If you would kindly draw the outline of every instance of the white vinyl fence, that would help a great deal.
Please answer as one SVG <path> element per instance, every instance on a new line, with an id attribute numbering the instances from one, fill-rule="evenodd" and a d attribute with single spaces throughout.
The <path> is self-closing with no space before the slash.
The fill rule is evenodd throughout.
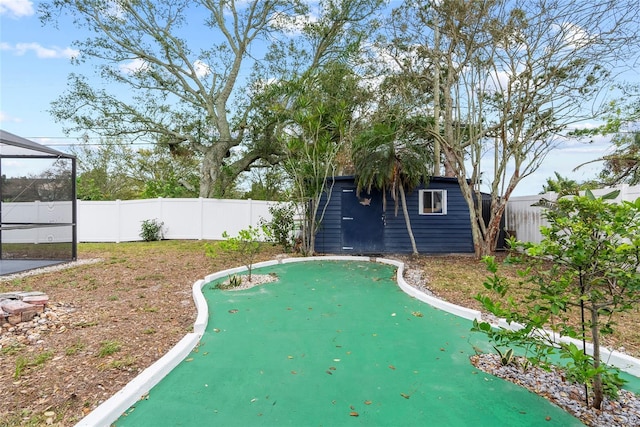
<path id="1" fill-rule="evenodd" d="M 542 236 L 540 232 L 540 227 L 548 224 L 542 215 L 544 208 L 531 205 L 543 199 L 554 201 L 557 199 L 557 193 L 548 193 L 529 196 L 513 197 L 508 200 L 506 211 L 505 226 L 507 230 L 515 231 L 515 235 L 518 240 L 525 242 L 540 243 Z M 624 200 L 633 201 L 640 197 L 640 185 L 632 186 L 624 184 L 615 187 L 599 189 L 592 191 L 595 196 L 601 196 L 616 190 L 620 190 L 620 195 L 613 201 L 618 202 Z"/>
<path id="2" fill-rule="evenodd" d="M 225 230 L 232 236 L 251 225 L 256 226 L 262 218 L 270 222 L 269 206 L 279 202 L 193 198 L 172 199 L 158 198 L 154 199 L 119 201 L 77 201 L 77 236 L 79 242 L 111 242 L 140 241 L 142 221 L 155 219 L 164 223 L 164 237 L 168 239 L 219 240 Z M 537 243 L 541 240 L 540 227 L 547 224 L 542 215 L 544 208 L 531 206 L 541 199 L 556 200 L 557 193 L 546 193 L 531 196 L 513 197 L 508 201 L 505 222 L 506 229 L 514 232 L 518 240 Z M 3 203 L 3 222 L 71 223 L 71 202 L 32 202 L 28 203 Z M 34 242 L 71 241 L 69 227 L 48 227 L 40 230 L 3 230 L 2 238 L 4 242 Z M 640 198 L 640 186 L 621 185 L 616 187 L 594 190 L 596 197 L 617 189 L 621 191 L 616 201 Z"/>
<path id="3" fill-rule="evenodd" d="M 152 199 L 121 201 L 77 201 L 77 237 L 79 242 L 118 242 L 143 240 L 140 236 L 143 220 L 156 220 L 163 223 L 164 237 L 168 239 L 219 240 L 225 231 L 233 236 L 250 225 L 257 226 L 261 218 L 270 221 L 269 206 L 278 202 L 194 198 L 172 199 L 159 198 Z M 2 222 L 51 224 L 72 223 L 72 209 L 70 201 L 58 202 L 38 202 L 2 203 Z M 22 228 L 13 230 L 9 229 L 2 231 L 2 241 L 6 243 L 23 243 L 72 242 L 71 226 L 51 226 L 31 229 Z"/>
<path id="4" fill-rule="evenodd" d="M 233 236 L 250 225 L 255 227 L 262 217 L 268 221 L 272 219 L 268 209 L 275 202 L 244 200 L 225 200 L 221 199 L 189 198 L 171 199 L 160 198 L 153 199 L 122 201 L 78 201 L 78 242 L 117 242 L 142 240 L 140 236 L 142 222 L 146 220 L 157 220 L 164 223 L 164 237 L 168 239 L 219 240 L 225 231 Z"/>

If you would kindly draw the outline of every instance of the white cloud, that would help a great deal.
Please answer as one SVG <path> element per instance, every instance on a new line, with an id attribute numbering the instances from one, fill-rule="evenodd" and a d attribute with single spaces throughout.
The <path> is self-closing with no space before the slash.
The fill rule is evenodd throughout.
<path id="1" fill-rule="evenodd" d="M 286 34 L 291 37 L 299 36 L 307 25 L 318 21 L 317 16 L 312 14 L 306 15 L 298 15 L 294 16 L 281 13 L 276 13 L 271 18 L 271 25 L 276 28 L 281 30 Z"/>
<path id="2" fill-rule="evenodd" d="M 207 75 L 211 74 L 211 67 L 207 64 L 204 62 L 200 60 L 196 60 L 193 65 L 196 75 L 198 78 L 202 78 L 207 76 Z"/>
<path id="3" fill-rule="evenodd" d="M 1 111 L 0 112 L 0 123 L 19 123 L 23 121 L 19 118 L 13 117 Z"/>
<path id="4" fill-rule="evenodd" d="M 105 15 L 112 19 L 119 20 L 125 18 L 125 11 L 123 5 L 116 1 L 111 0 L 106 2 L 105 9 Z"/>
<path id="5" fill-rule="evenodd" d="M 582 48 L 592 41 L 592 37 L 581 27 L 572 23 L 564 23 L 561 25 L 552 24 L 552 29 L 556 31 L 561 37 L 561 39 L 566 47 L 573 49 Z"/>
<path id="6" fill-rule="evenodd" d="M 125 74 L 129 75 L 138 73 L 143 72 L 149 69 L 149 64 L 141 58 L 137 58 L 125 63 L 119 65 L 119 69 Z"/>
<path id="7" fill-rule="evenodd" d="M 32 2 L 28 0 L 0 0 L 0 15 L 7 15 L 12 18 L 16 19 L 21 17 L 30 16 L 35 13 Z"/>
<path id="8" fill-rule="evenodd" d="M 12 51 L 17 55 L 21 56 L 24 55 L 30 51 L 34 52 L 38 58 L 48 59 L 57 58 L 74 58 L 79 55 L 79 51 L 70 47 L 62 48 L 57 46 L 45 47 L 36 42 L 26 43 L 17 43 L 13 45 L 6 43 L 0 43 L 0 50 L 5 50 Z"/>

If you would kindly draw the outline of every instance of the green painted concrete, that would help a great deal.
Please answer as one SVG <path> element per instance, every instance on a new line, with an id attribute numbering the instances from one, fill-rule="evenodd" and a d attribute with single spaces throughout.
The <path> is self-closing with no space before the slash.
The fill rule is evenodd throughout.
<path id="1" fill-rule="evenodd" d="M 203 289 L 210 308 L 209 324 L 199 346 L 149 393 L 148 399 L 140 401 L 114 424 L 120 426 L 528 426 L 567 426 L 582 425 L 578 420 L 540 397 L 511 383 L 486 375 L 468 362 L 474 346 L 489 348 L 485 336 L 470 333 L 471 322 L 431 307 L 406 295 L 395 284 L 395 268 L 378 263 L 323 261 L 279 265 L 262 269 L 256 273 L 275 273 L 280 277 L 278 282 L 242 291 L 218 291 L 208 284 Z"/>

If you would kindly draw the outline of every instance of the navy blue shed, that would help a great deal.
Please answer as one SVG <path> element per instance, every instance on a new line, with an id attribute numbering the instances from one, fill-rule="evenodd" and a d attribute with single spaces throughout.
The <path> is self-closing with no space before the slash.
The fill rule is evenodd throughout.
<path id="1" fill-rule="evenodd" d="M 395 203 L 387 193 L 387 210 L 383 210 L 382 192 L 373 188 L 370 194 L 364 190 L 357 194 L 354 176 L 344 176 L 329 180 L 328 185 L 331 189 L 321 198 L 319 213 L 326 206 L 316 237 L 315 248 L 318 253 L 355 254 L 411 253 L 412 249 L 401 205 L 395 215 Z M 423 254 L 474 253 L 468 206 L 463 196 L 457 179 L 448 177 L 432 177 L 426 185 L 422 185 L 407 194 L 406 200 L 412 228 L 418 251 Z"/>

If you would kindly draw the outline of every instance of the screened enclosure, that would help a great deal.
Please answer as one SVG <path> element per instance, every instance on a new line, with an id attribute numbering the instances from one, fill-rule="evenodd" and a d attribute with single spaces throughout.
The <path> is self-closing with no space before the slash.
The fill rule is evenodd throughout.
<path id="1" fill-rule="evenodd" d="M 76 207 L 75 195 L 76 161 L 74 156 L 49 148 L 5 131 L 0 130 L 0 276 L 74 260 L 77 256 Z"/>

